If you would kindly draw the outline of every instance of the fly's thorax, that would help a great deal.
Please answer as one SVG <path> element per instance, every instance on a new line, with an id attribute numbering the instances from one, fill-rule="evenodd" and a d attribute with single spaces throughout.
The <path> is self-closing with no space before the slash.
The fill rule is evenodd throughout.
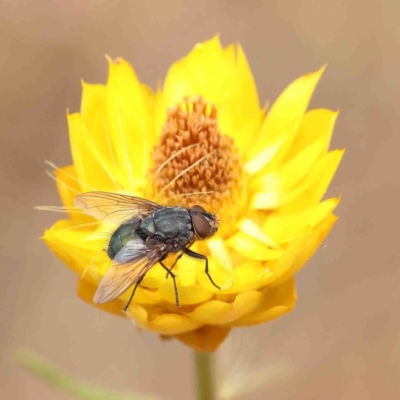
<path id="1" fill-rule="evenodd" d="M 121 225 L 116 229 L 112 235 L 108 246 L 107 253 L 109 257 L 113 260 L 118 252 L 131 240 L 140 239 L 137 234 L 136 230 L 140 227 L 141 222 L 140 217 L 136 219 Z"/>
<path id="2" fill-rule="evenodd" d="M 156 211 L 152 214 L 144 219 L 141 225 L 141 230 L 147 235 L 164 242 L 172 242 L 177 244 L 180 246 L 184 246 L 193 239 L 193 227 L 190 213 L 187 209 L 179 207 L 166 207 Z"/>

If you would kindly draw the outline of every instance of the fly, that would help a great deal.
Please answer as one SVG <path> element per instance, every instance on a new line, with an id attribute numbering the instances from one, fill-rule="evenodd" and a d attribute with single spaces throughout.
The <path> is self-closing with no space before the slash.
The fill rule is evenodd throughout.
<path id="1" fill-rule="evenodd" d="M 102 304 L 113 300 L 118 297 L 133 285 L 135 285 L 129 300 L 123 310 L 127 310 L 134 296 L 136 290 L 147 273 L 156 263 L 160 264 L 173 279 L 175 295 L 176 307 L 180 307 L 178 292 L 176 284 L 176 275 L 171 271 L 183 254 L 205 261 L 205 272 L 213 285 L 220 289 L 213 280 L 209 272 L 208 260 L 206 256 L 195 252 L 190 249 L 195 241 L 207 239 L 216 233 L 218 229 L 218 222 L 215 214 L 209 213 L 201 206 L 195 205 L 190 208 L 165 206 L 142 198 L 126 195 L 103 192 L 91 192 L 78 195 L 75 199 L 75 205 L 89 215 L 99 219 L 121 224 L 112 235 L 107 249 L 107 253 L 113 264 L 104 275 L 97 289 L 93 299 L 95 303 Z M 162 261 L 171 253 L 179 253 L 171 267 L 167 267 Z"/>

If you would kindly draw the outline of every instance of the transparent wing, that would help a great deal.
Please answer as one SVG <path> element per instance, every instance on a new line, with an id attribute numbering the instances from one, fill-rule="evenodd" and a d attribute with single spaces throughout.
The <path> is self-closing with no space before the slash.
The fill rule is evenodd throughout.
<path id="1" fill-rule="evenodd" d="M 113 259 L 114 265 L 127 264 L 131 264 L 147 256 L 148 252 L 145 242 L 139 238 L 134 238 L 136 239 L 129 240 L 118 252 Z"/>
<path id="2" fill-rule="evenodd" d="M 161 251 L 161 244 L 149 248 L 142 240 L 131 240 L 118 252 L 114 259 L 115 264 L 109 269 L 103 277 L 97 289 L 93 300 L 95 303 L 102 304 L 113 300 L 118 297 L 134 284 L 144 277 L 148 270 L 156 264 L 165 253 Z"/>
<path id="3" fill-rule="evenodd" d="M 142 198 L 127 195 L 104 192 L 89 192 L 77 196 L 74 201 L 76 207 L 82 209 L 85 213 L 98 219 L 122 224 L 138 216 L 142 219 L 146 217 L 158 209 L 163 208 L 164 206 Z"/>

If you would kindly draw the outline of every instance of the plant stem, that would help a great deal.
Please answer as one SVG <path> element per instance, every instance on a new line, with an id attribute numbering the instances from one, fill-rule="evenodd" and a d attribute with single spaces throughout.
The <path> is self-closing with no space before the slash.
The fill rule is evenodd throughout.
<path id="1" fill-rule="evenodd" d="M 196 390 L 197 400 L 214 400 L 213 384 L 212 377 L 212 355 L 209 353 L 205 353 L 195 352 L 195 358 Z"/>

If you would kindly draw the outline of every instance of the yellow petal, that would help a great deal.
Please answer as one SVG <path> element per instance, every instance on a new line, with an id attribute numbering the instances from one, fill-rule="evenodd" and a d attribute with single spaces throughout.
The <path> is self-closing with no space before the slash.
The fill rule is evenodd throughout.
<path id="1" fill-rule="evenodd" d="M 178 290 L 179 300 L 181 305 L 192 305 L 201 303 L 207 301 L 214 296 L 213 294 L 204 289 L 202 286 L 198 285 L 182 286 L 178 285 Z M 164 281 L 158 288 L 160 299 L 174 305 L 176 304 L 175 294 L 173 282 L 169 278 L 169 281 Z"/>
<path id="2" fill-rule="evenodd" d="M 120 299 L 116 299 L 108 303 L 104 304 L 97 304 L 93 303 L 93 299 L 95 292 L 97 289 L 97 285 L 92 283 L 85 279 L 79 279 L 78 283 L 77 292 L 78 296 L 83 300 L 89 304 L 97 308 L 102 310 L 122 317 L 126 317 L 126 313 L 122 311 L 126 303 Z"/>
<path id="3" fill-rule="evenodd" d="M 105 150 L 106 146 L 104 142 L 106 130 L 104 128 L 105 119 L 107 90 L 105 85 L 99 84 L 90 84 L 82 81 L 82 90 L 81 107 L 80 112 L 88 129 L 91 133 L 99 149 L 103 148 Z M 107 155 L 107 150 L 102 152 Z"/>
<path id="4" fill-rule="evenodd" d="M 88 223 L 93 222 L 93 219 L 82 212 L 75 207 L 74 202 L 75 197 L 82 192 L 82 190 L 77 178 L 74 166 L 71 165 L 66 167 L 55 169 L 54 174 L 56 181 L 57 189 L 63 205 L 68 208 L 67 214 L 70 218 L 76 222 L 76 224 L 83 223 Z"/>
<path id="5" fill-rule="evenodd" d="M 238 253 L 251 260 L 265 261 L 266 260 L 273 260 L 279 258 L 282 253 L 280 250 L 273 249 L 269 248 L 261 241 L 249 236 L 242 232 L 237 232 L 228 239 L 227 238 L 226 244 L 230 247 L 236 250 Z"/>
<path id="6" fill-rule="evenodd" d="M 128 314 L 140 327 L 165 335 L 176 335 L 182 333 L 193 331 L 201 326 L 201 324 L 185 316 L 174 313 L 165 313 L 166 310 L 158 309 L 150 307 L 145 308 L 137 304 L 131 304 L 128 310 Z"/>
<path id="7" fill-rule="evenodd" d="M 233 266 L 229 251 L 222 238 L 212 238 L 208 240 L 207 241 L 207 245 L 212 256 L 216 259 L 218 263 L 222 264 L 226 269 L 232 270 Z"/>
<path id="8" fill-rule="evenodd" d="M 211 256 L 208 256 L 209 266 L 209 272 L 214 282 L 224 291 L 233 288 L 233 270 L 220 263 L 218 260 Z M 217 294 L 222 291 L 213 285 L 208 277 L 205 272 L 205 267 L 204 263 L 198 262 L 201 260 L 193 260 L 196 264 L 196 279 L 199 284 L 207 291 L 212 293 Z"/>
<path id="9" fill-rule="evenodd" d="M 109 75 L 107 83 L 107 120 L 109 132 L 112 143 L 115 143 L 116 160 L 122 180 L 126 184 L 125 191 L 133 191 L 137 182 L 142 180 L 149 166 L 150 151 L 155 143 L 155 137 L 153 115 L 153 108 L 154 96 L 150 96 L 148 88 L 143 86 L 138 80 L 133 68 L 123 59 L 109 60 Z"/>
<path id="10" fill-rule="evenodd" d="M 305 233 L 299 236 L 291 243 L 281 259 L 276 262 L 276 265 L 270 265 L 270 268 L 277 278 L 272 285 L 278 285 L 283 282 L 292 277 L 304 266 L 317 250 L 336 222 L 338 218 L 332 214 L 331 214 L 318 225 L 314 228 L 309 227 L 304 229 Z"/>
<path id="11" fill-rule="evenodd" d="M 223 76 L 223 69 L 226 64 L 224 58 L 223 51 L 218 35 L 211 39 L 202 43 L 196 45 L 193 49 L 187 56 L 173 64 L 170 68 L 165 79 L 163 90 L 165 102 L 167 107 L 180 103 L 184 97 L 191 96 L 202 95 L 209 101 L 216 102 L 220 90 L 225 80 Z"/>
<path id="12" fill-rule="evenodd" d="M 290 279 L 278 286 L 273 288 L 267 287 L 261 291 L 261 297 L 256 308 L 251 312 L 243 317 L 229 324 L 231 327 L 238 326 L 249 326 L 264 323 L 277 318 L 285 314 L 293 309 L 297 300 L 296 293 L 295 284 L 293 279 Z"/>
<path id="13" fill-rule="evenodd" d="M 240 263 L 236 266 L 233 275 L 233 287 L 230 289 L 225 291 L 225 293 L 239 293 L 243 291 L 259 289 L 261 287 L 263 287 L 268 284 L 274 279 L 274 274 L 265 266 L 269 263 L 262 263 L 250 261 Z"/>
<path id="14" fill-rule="evenodd" d="M 262 230 L 269 236 L 273 237 L 280 244 L 289 242 L 298 236 L 305 226 L 309 226 L 314 227 L 324 220 L 335 209 L 339 202 L 339 198 L 333 198 L 322 202 L 303 211 L 295 214 L 284 215 L 273 213 L 266 219 Z"/>
<path id="15" fill-rule="evenodd" d="M 266 193 L 271 192 L 280 192 L 280 196 L 285 196 L 286 191 L 287 192 L 304 177 L 313 165 L 322 154 L 324 149 L 325 141 L 321 139 L 315 141 L 309 146 L 299 152 L 291 159 L 273 171 L 253 180 L 251 187 L 254 191 Z"/>
<path id="16" fill-rule="evenodd" d="M 225 72 L 227 79 L 223 93 L 226 93 L 225 98 L 220 98 L 218 104 L 219 126 L 222 132 L 232 136 L 236 145 L 243 155 L 245 154 L 261 124 L 264 117 L 265 111 L 260 109 L 260 105 L 257 90 L 252 73 L 245 54 L 241 46 L 232 44 L 224 50 L 224 56 L 228 66 Z"/>
<path id="17" fill-rule="evenodd" d="M 81 188 L 76 176 L 75 167 L 72 165 L 66 167 L 60 168 L 55 170 L 56 183 L 60 198 L 64 206 L 74 206 L 74 199 L 77 195 L 81 193 Z M 70 218 L 74 218 L 74 214 L 71 214 Z"/>
<path id="18" fill-rule="evenodd" d="M 282 161 L 299 128 L 305 112 L 315 88 L 325 68 L 325 66 L 316 72 L 307 74 L 293 82 L 279 97 L 272 107 L 267 115 L 257 138 L 249 151 L 249 162 L 245 169 L 251 174 L 257 173 L 267 167 L 271 169 Z M 255 166 L 251 159 L 271 147 L 275 153 L 272 159 L 266 158 L 262 160 Z"/>
<path id="19" fill-rule="evenodd" d="M 203 263 L 199 262 L 201 260 L 196 260 L 191 257 L 184 255 L 176 265 L 174 269 L 177 276 L 178 283 L 182 286 L 191 286 L 196 284 L 197 282 L 196 280 L 197 268 L 199 264 L 204 268 Z M 173 261 L 167 264 L 172 266 Z M 165 277 L 165 271 L 164 274 Z"/>
<path id="20" fill-rule="evenodd" d="M 214 281 L 221 289 L 219 289 L 212 285 L 208 277 L 204 271 L 204 267 L 198 270 L 197 280 L 206 290 L 212 293 L 221 300 L 225 300 L 223 296 L 237 294 L 244 291 L 258 289 L 273 281 L 275 277 L 274 273 L 267 268 L 262 263 L 241 258 L 242 259 L 235 262 L 235 268 L 232 270 L 226 269 L 217 263 L 210 262 L 210 274 Z M 214 261 L 211 257 L 208 261 Z M 232 301 L 229 297 L 226 301 Z"/>
<path id="21" fill-rule="evenodd" d="M 96 153 L 100 155 L 100 161 L 104 169 L 114 186 L 113 190 L 123 188 L 123 183 L 119 181 L 118 168 L 116 157 L 116 150 L 120 145 L 120 143 L 112 141 L 107 124 L 107 112 L 106 108 L 107 100 L 107 86 L 98 84 L 90 84 L 82 81 L 82 89 L 81 114 L 87 128 L 92 143 Z"/>
<path id="22" fill-rule="evenodd" d="M 157 290 L 160 285 L 161 280 L 159 278 L 156 283 L 151 281 L 154 279 L 154 275 L 159 275 L 160 273 L 164 282 L 165 278 L 165 274 L 162 268 L 155 274 L 150 273 L 158 268 L 154 267 L 146 275 L 141 284 L 136 290 L 135 295 L 132 301 L 135 303 L 144 305 L 157 305 L 160 301 L 159 291 Z M 86 267 L 80 277 L 79 285 L 86 285 L 90 284 L 93 288 L 93 292 L 90 292 L 91 297 L 90 299 L 88 294 L 86 301 L 92 301 L 93 299 L 94 293 L 106 271 L 112 266 L 112 262 L 108 258 L 104 251 L 104 257 L 97 257 Z M 121 311 L 128 302 L 135 286 L 133 285 L 129 288 L 116 299 L 111 302 L 118 306 Z M 99 305 L 100 309 L 103 305 Z M 150 277 L 147 275 L 153 275 Z"/>
<path id="23" fill-rule="evenodd" d="M 298 132 L 285 157 L 285 162 L 296 156 L 301 151 L 309 146 L 317 140 L 322 139 L 324 144 L 323 147 L 324 152 L 328 151 L 332 134 L 339 113 L 326 109 L 314 109 L 306 113 L 302 121 Z"/>
<path id="24" fill-rule="evenodd" d="M 295 213 L 305 209 L 319 202 L 325 193 L 338 167 L 344 152 L 343 150 L 336 150 L 326 154 L 318 159 L 313 165 L 308 172 L 300 182 L 290 190 L 272 190 L 268 192 L 255 193 L 252 198 L 251 203 L 251 207 L 258 209 L 278 209 L 279 214 L 286 214 Z"/>
<path id="25" fill-rule="evenodd" d="M 264 111 L 260 109 L 258 96 L 253 77 L 244 53 L 241 47 L 232 45 L 223 50 L 218 35 L 210 40 L 195 46 L 193 50 L 184 58 L 173 64 L 166 77 L 162 95 L 157 97 L 156 126 L 156 131 L 160 132 L 165 121 L 167 108 L 179 103 L 187 96 L 192 97 L 200 95 L 207 101 L 216 105 L 218 112 L 218 124 L 222 133 L 227 134 L 233 137 L 238 148 L 244 153 L 250 142 L 253 135 L 258 129 L 264 116 Z"/>
<path id="26" fill-rule="evenodd" d="M 86 240 L 88 233 L 88 231 L 83 228 L 76 228 L 75 222 L 70 220 L 58 220 L 50 229 L 46 230 L 43 236 L 43 239 L 47 245 L 60 260 L 77 274 L 81 274 L 90 262 L 98 255 L 99 251 L 98 247 Z"/>
<path id="27" fill-rule="evenodd" d="M 215 103 L 218 97 L 217 93 L 221 91 L 225 79 L 222 71 L 227 69 L 225 67 L 226 64 L 223 58 L 223 50 L 217 35 L 210 40 L 196 45 L 190 53 L 184 58 L 174 63 L 170 68 L 167 74 L 164 82 L 162 94 L 157 96 L 156 111 L 156 132 L 160 133 L 166 118 L 166 112 L 168 108 L 181 102 L 186 96 L 193 97 L 201 94 L 206 100 Z"/>
<path id="28" fill-rule="evenodd" d="M 157 290 L 149 290 L 143 280 L 143 283 L 137 289 L 135 293 L 134 297 L 132 301 L 135 303 L 143 305 L 155 305 L 160 302 L 160 298 L 159 294 Z M 125 307 L 129 300 L 131 296 L 134 286 L 133 286 L 120 296 L 120 298 Z"/>
<path id="29" fill-rule="evenodd" d="M 265 244 L 265 245 L 274 249 L 280 249 L 280 247 L 266 232 L 266 231 L 261 229 L 253 220 L 249 219 L 243 219 L 240 224 L 240 230 L 247 235 Z"/>
<path id="30" fill-rule="evenodd" d="M 216 351 L 219 346 L 226 338 L 230 332 L 231 328 L 227 327 L 217 326 L 204 326 L 196 330 L 182 334 L 177 335 L 176 338 L 188 346 L 200 352 L 212 352 Z"/>
<path id="31" fill-rule="evenodd" d="M 277 138 L 275 142 L 270 144 L 257 154 L 250 159 L 245 165 L 245 171 L 251 176 L 263 169 L 266 165 L 270 163 L 279 152 L 284 145 L 286 137 Z"/>
<path id="32" fill-rule="evenodd" d="M 334 176 L 344 154 L 344 150 L 334 150 L 326 154 L 317 161 L 299 184 L 285 200 L 279 210 L 279 214 L 288 214 L 298 212 L 306 209 L 312 205 L 316 204 L 322 199 L 328 188 L 330 183 Z"/>
<path id="33" fill-rule="evenodd" d="M 100 152 L 104 149 L 96 147 L 97 143 L 88 130 L 82 115 L 77 113 L 67 115 L 70 139 L 72 155 L 77 177 L 80 183 L 82 192 L 98 190 L 113 191 L 118 191 L 118 185 L 116 185 L 112 175 L 113 171 L 109 170 L 108 166 L 104 161 L 105 155 Z"/>
<path id="34" fill-rule="evenodd" d="M 215 325 L 220 325 L 229 323 L 249 313 L 257 307 L 261 298 L 261 293 L 257 291 L 246 291 L 248 292 L 243 292 L 237 295 L 233 303 L 229 303 L 218 300 L 213 300 L 203 304 L 198 307 L 192 312 L 188 314 L 191 318 L 204 324 Z"/>

